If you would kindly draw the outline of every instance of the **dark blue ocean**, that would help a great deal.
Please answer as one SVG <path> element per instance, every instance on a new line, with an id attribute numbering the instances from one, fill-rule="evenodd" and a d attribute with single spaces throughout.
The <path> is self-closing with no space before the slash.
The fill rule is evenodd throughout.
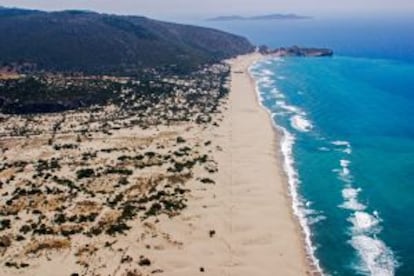
<path id="1" fill-rule="evenodd" d="M 407 18 L 391 19 L 372 18 L 368 19 L 338 19 L 294 21 L 229 22 L 207 23 L 210 26 L 245 35 L 258 44 L 267 44 L 273 47 L 295 45 L 329 47 L 337 54 L 332 58 L 280 58 L 268 59 L 252 66 L 250 71 L 257 81 L 258 89 L 262 104 L 270 111 L 283 136 L 281 147 L 294 203 L 293 208 L 300 220 L 307 239 L 308 251 L 318 269 L 328 275 L 414 275 L 414 19 Z"/>

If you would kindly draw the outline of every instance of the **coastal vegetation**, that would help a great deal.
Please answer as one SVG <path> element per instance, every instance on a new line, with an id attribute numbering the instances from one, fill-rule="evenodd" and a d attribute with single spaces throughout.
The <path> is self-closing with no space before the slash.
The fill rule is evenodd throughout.
<path id="1" fill-rule="evenodd" d="M 204 140 L 194 133 L 218 126 L 222 119 L 223 104 L 227 99 L 230 67 L 224 63 L 202 65 L 199 70 L 186 74 L 172 74 L 149 69 L 143 77 L 128 77 L 38 72 L 0 81 L 1 114 L 0 141 L 1 156 L 0 163 L 0 190 L 3 200 L 0 206 L 0 249 L 4 258 L 4 271 L 23 271 L 40 264 L 43 257 L 52 254 L 72 254 L 78 269 L 73 274 L 93 268 L 99 269 L 103 255 L 116 253 L 120 245 L 139 232 L 143 237 L 135 243 L 137 247 L 152 243 L 154 236 L 176 248 L 182 244 L 159 229 L 158 222 L 164 218 L 174 219 L 187 208 L 190 195 L 193 190 L 215 185 L 218 166 L 211 152 L 215 145 L 209 140 Z M 118 264 L 126 272 L 143 272 L 162 271 L 157 262 L 143 255 L 138 257 L 124 250 Z"/>
<path id="2" fill-rule="evenodd" d="M 210 29 L 166 23 L 142 17 L 109 15 L 80 11 L 48 12 L 0 8 L 0 192 L 3 199 L 0 203 L 0 274 L 28 274 L 42 266 L 48 267 L 62 256 L 67 256 L 71 275 L 114 275 L 113 269 L 124 275 L 150 275 L 164 272 L 163 264 L 152 257 L 153 250 L 174 249 L 183 247 L 180 237 L 166 232 L 165 227 L 170 221 L 181 220 L 195 193 L 207 192 L 218 185 L 218 165 L 214 152 L 223 149 L 211 139 L 205 139 L 206 133 L 217 128 L 222 122 L 229 91 L 230 66 L 221 59 L 253 51 L 252 45 L 244 38 Z M 208 238 L 214 238 L 216 232 L 207 228 Z"/>

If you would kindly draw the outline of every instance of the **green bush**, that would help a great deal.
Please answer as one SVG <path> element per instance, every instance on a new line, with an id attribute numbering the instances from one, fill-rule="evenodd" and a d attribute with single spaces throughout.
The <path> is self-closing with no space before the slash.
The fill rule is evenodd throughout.
<path id="1" fill-rule="evenodd" d="M 81 169 L 76 172 L 77 176 L 78 179 L 87 178 L 94 176 L 95 176 L 95 173 L 93 169 L 87 168 L 85 169 Z"/>

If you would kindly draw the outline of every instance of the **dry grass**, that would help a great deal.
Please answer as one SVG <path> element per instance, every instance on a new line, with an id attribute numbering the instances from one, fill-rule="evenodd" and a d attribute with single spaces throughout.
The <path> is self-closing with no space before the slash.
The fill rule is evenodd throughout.
<path id="1" fill-rule="evenodd" d="M 25 253 L 28 254 L 36 254 L 42 251 L 47 250 L 60 250 L 69 249 L 71 246 L 71 241 L 67 239 L 59 238 L 46 238 L 48 239 L 40 240 L 35 240 L 29 243 L 25 249 Z"/>

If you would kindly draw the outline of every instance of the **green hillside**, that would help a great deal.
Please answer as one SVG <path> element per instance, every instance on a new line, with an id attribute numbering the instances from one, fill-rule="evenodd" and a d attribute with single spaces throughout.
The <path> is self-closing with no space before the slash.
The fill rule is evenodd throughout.
<path id="1" fill-rule="evenodd" d="M 204 63 L 213 62 L 236 55 L 252 51 L 253 47 L 248 40 L 242 37 L 212 29 L 164 22 L 136 16 L 121 16 L 82 11 L 47 12 L 16 9 L 0 8 L 0 62 L 4 63 L 26 62 L 36 64 L 38 69 L 62 71 L 79 71 L 92 73 L 111 72 L 126 72 L 140 68 L 169 66 L 182 70 L 190 69 Z"/>

